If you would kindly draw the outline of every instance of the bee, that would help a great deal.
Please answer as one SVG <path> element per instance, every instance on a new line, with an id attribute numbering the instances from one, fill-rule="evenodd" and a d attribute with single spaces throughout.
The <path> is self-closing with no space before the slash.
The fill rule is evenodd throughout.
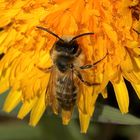
<path id="1" fill-rule="evenodd" d="M 81 61 L 82 56 L 81 54 L 82 50 L 80 46 L 77 41 L 77 38 L 88 35 L 92 35 L 94 34 L 93 32 L 85 33 L 75 36 L 71 38 L 61 38 L 57 35 L 46 28 L 38 26 L 37 27 L 38 29 L 43 30 L 58 38 L 58 39 L 54 44 L 51 50 L 50 49 L 50 54 L 53 64 L 54 65 L 49 68 L 44 68 L 38 67 L 41 71 L 46 72 L 51 72 L 51 74 L 48 86 L 46 91 L 46 95 L 48 93 L 54 95 L 58 103 L 59 108 L 60 108 L 67 111 L 73 110 L 74 107 L 76 103 L 78 91 L 78 86 L 75 81 L 76 77 L 77 78 L 83 83 L 88 86 L 100 85 L 98 84 L 100 83 L 91 83 L 85 80 L 80 72 L 80 70 L 84 69 L 88 69 L 91 68 L 104 59 L 105 57 L 98 61 L 93 64 L 89 65 L 84 65 L 84 62 Z M 79 65 L 82 64 L 82 66 Z M 53 98 L 52 101 L 53 103 Z"/>

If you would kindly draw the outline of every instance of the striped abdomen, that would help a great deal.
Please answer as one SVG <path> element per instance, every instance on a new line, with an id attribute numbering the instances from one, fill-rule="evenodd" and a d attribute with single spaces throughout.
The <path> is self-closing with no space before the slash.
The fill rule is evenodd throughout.
<path id="1" fill-rule="evenodd" d="M 56 88 L 56 95 L 58 102 L 59 106 L 63 109 L 68 111 L 72 109 L 73 109 L 74 106 L 76 102 L 77 95 L 77 91 L 76 87 L 71 79 L 67 77 L 62 77 L 64 76 L 60 77 L 57 79 Z"/>

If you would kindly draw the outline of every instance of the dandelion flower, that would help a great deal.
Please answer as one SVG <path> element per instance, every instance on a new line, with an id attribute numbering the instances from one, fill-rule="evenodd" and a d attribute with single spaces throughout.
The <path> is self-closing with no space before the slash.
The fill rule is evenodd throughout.
<path id="1" fill-rule="evenodd" d="M 54 103 L 50 104 L 49 100 L 46 100 L 46 88 L 49 81 L 50 73 L 45 73 L 38 69 L 35 65 L 44 68 L 50 67 L 52 63 L 49 52 L 57 38 L 36 28 L 36 26 L 40 26 L 45 27 L 59 35 L 59 36 L 68 35 L 74 36 L 86 32 L 94 32 L 95 36 L 86 36 L 78 39 L 78 42 L 84 53 L 85 57 L 84 64 L 92 64 L 102 58 L 107 54 L 106 58 L 96 65 L 96 67 L 92 69 L 83 71 L 84 76 L 87 80 L 102 83 L 99 85 L 90 87 L 80 83 L 76 106 L 78 109 L 81 128 L 81 132 L 86 133 L 91 118 L 94 112 L 95 104 L 99 94 L 102 94 L 104 98 L 107 98 L 106 86 L 110 80 L 113 85 L 119 107 L 122 113 L 127 113 L 129 104 L 128 90 L 125 84 L 124 79 L 128 80 L 135 90 L 140 99 L 140 13 L 140 0 L 102 0 L 98 1 L 92 0 L 43 0 L 28 0 L 20 1 L 16 0 L 4 1 L 0 1 L 0 15 L 1 19 L 0 26 L 0 52 L 1 56 L 0 65 L 0 93 L 4 93 L 9 87 L 10 91 L 6 99 L 3 110 L 10 113 L 19 103 L 23 103 L 18 114 L 18 118 L 23 119 L 30 112 L 30 125 L 35 126 L 38 122 L 48 106 L 52 107 L 54 113 L 57 114 L 58 110 L 54 107 L 58 106 Z M 61 110 L 63 124 L 68 124 L 72 115 L 72 111 Z"/>

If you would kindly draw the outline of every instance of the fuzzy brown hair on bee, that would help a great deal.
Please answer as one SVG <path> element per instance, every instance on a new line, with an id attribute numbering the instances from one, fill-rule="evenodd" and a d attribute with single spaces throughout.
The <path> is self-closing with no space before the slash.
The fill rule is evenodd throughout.
<path id="1" fill-rule="evenodd" d="M 61 38 L 57 35 L 54 33 L 43 27 L 37 26 L 37 28 L 45 31 L 51 34 L 57 38 L 59 39 L 54 43 L 54 44 L 50 52 L 50 55 L 54 65 L 49 68 L 44 68 L 37 67 L 41 70 L 45 72 L 51 72 L 51 74 L 47 90 L 46 89 L 46 94 L 50 94 L 54 96 L 56 99 L 58 103 L 58 107 L 62 109 L 67 111 L 71 111 L 74 107 L 76 103 L 78 91 L 78 86 L 75 81 L 76 77 L 77 78 L 84 84 L 88 86 L 92 86 L 100 84 L 98 83 L 91 83 L 83 79 L 83 77 L 81 73 L 80 74 L 80 70 L 84 69 L 88 69 L 91 68 L 105 58 L 105 57 L 98 61 L 93 64 L 89 65 L 83 65 L 81 62 L 81 54 L 82 50 L 76 39 L 80 37 L 88 35 L 92 35 L 94 34 L 93 32 L 85 33 L 78 35 L 74 37 L 68 38 Z M 82 64 L 82 66 L 79 66 L 79 64 Z"/>

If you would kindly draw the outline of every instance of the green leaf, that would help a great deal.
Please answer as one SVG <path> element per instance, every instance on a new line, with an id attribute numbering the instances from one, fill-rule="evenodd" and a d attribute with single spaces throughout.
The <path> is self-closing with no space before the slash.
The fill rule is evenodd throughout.
<path id="1" fill-rule="evenodd" d="M 26 123 L 23 121 L 13 121 L 11 122 L 4 122 L 0 124 L 0 139 L 3 140 L 26 140 L 24 139 L 28 140 L 35 139 L 33 140 L 38 140 L 42 135 L 41 129 L 38 127 L 34 127 L 36 128 L 31 127 Z"/>
<path id="2" fill-rule="evenodd" d="M 138 118 L 133 115 L 128 113 L 127 114 L 123 114 L 120 112 L 121 111 L 117 109 L 107 105 L 103 105 L 98 103 L 96 106 L 95 112 L 93 118 L 91 119 L 95 122 L 110 123 L 116 124 L 131 125 L 139 125 L 140 123 L 140 118 Z"/>

